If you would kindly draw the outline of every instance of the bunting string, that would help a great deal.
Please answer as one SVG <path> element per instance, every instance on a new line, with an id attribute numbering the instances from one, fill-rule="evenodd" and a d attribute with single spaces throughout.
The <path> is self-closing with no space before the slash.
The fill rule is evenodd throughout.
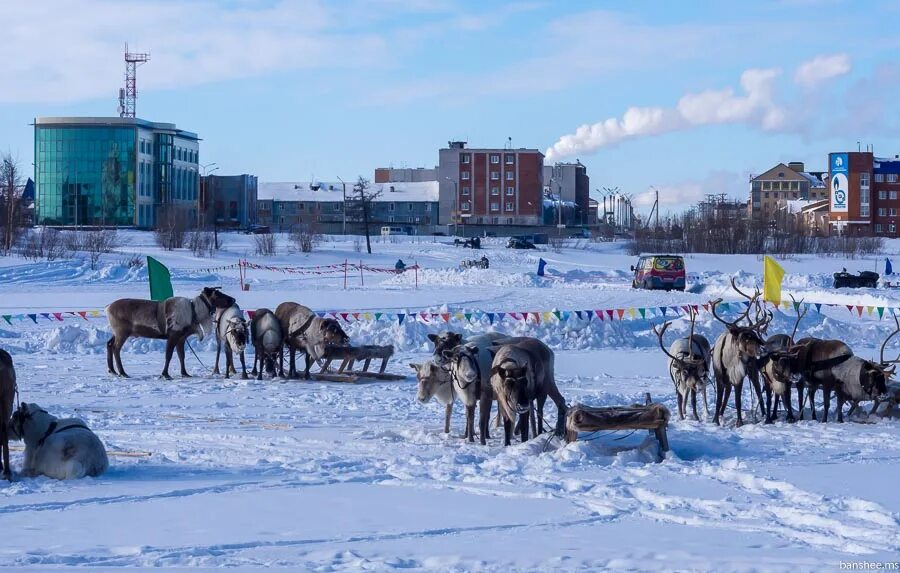
<path id="1" fill-rule="evenodd" d="M 427 324 L 456 322 L 497 324 L 506 321 L 516 321 L 537 324 L 548 324 L 589 323 L 593 321 L 612 322 L 632 320 L 669 319 L 687 315 L 691 312 L 710 313 L 710 303 L 702 304 L 571 310 L 519 310 L 515 311 L 449 310 L 441 312 L 384 310 L 352 311 L 335 310 L 317 311 L 318 317 L 335 319 L 345 323 L 379 321 L 390 321 L 401 325 L 405 322 L 419 322 Z M 105 311 L 101 309 L 53 311 L 22 312 L 0 311 L 0 327 L 9 326 L 63 322 L 67 320 L 86 321 L 93 319 L 105 319 Z M 858 319 L 882 320 L 886 316 L 900 315 L 900 307 L 810 302 L 797 303 L 785 302 L 776 306 L 786 313 L 802 310 L 814 310 L 820 315 L 824 309 L 845 309 L 851 317 Z M 723 313 L 740 311 L 748 306 L 748 301 L 721 302 L 719 306 Z M 252 319 L 254 311 L 245 309 L 244 315 Z"/>

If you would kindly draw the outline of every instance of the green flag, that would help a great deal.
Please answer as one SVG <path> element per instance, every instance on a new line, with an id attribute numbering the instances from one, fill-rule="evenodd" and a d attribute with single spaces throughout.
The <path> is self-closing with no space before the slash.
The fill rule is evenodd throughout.
<path id="1" fill-rule="evenodd" d="M 147 261 L 151 299 L 155 301 L 161 301 L 174 296 L 169 270 L 161 263 L 155 259 L 148 256 Z"/>

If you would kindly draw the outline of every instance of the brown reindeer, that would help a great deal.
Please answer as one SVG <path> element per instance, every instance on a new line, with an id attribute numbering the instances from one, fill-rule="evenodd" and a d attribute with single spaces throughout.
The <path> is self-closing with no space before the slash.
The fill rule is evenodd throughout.
<path id="1" fill-rule="evenodd" d="M 316 316 L 314 311 L 307 307 L 295 302 L 282 302 L 276 308 L 274 313 L 280 323 L 282 332 L 286 335 L 299 329 L 311 318 Z M 296 352 L 305 352 L 305 346 L 300 339 L 290 336 L 286 336 L 285 343 L 287 347 L 289 356 L 289 363 L 288 378 L 297 378 L 298 374 L 296 368 Z M 281 367 L 283 371 L 283 363 Z"/>
<path id="2" fill-rule="evenodd" d="M 2 471 L 2 478 L 11 481 L 11 470 L 9 458 L 9 433 L 8 424 L 13 412 L 13 408 L 17 389 L 16 374 L 10 353 L 0 348 L 0 453 L 3 457 L 0 461 L 0 471 Z"/>
<path id="3" fill-rule="evenodd" d="M 763 381 L 766 398 L 766 423 L 773 423 L 777 416 L 779 401 L 783 404 L 787 411 L 787 422 L 794 422 L 795 418 L 791 402 L 791 380 L 781 380 L 774 376 L 771 358 L 777 352 L 793 345 L 800 322 L 808 312 L 808 308 L 803 308 L 804 298 L 797 302 L 794 296 L 790 295 L 792 302 L 797 313 L 797 317 L 791 334 L 777 334 L 767 337 L 765 344 L 765 354 L 758 362 L 758 368 Z M 771 401 L 774 395 L 774 405 Z"/>
<path id="4" fill-rule="evenodd" d="M 113 334 L 107 343 L 108 372 L 124 377 L 128 377 L 122 365 L 121 350 L 128 338 L 135 337 L 166 340 L 165 364 L 162 373 L 163 378 L 172 379 L 168 371 L 173 352 L 177 349 L 182 376 L 189 377 L 185 365 L 184 345 L 190 335 L 195 334 L 202 339 L 208 333 L 214 333 L 213 315 L 216 309 L 226 309 L 236 302 L 234 298 L 221 292 L 218 287 L 204 287 L 200 294 L 192 299 L 181 297 L 172 297 L 160 302 L 140 299 L 119 299 L 106 307 L 107 318 Z"/>
<path id="5" fill-rule="evenodd" d="M 772 318 L 771 313 L 756 321 L 751 321 L 749 326 L 739 326 L 740 322 L 747 319 L 750 310 L 754 305 L 761 294 L 758 290 L 750 299 L 746 310 L 735 320 L 731 322 L 725 320 L 716 312 L 721 299 L 711 302 L 712 315 L 727 328 L 717 339 L 713 349 L 712 361 L 716 384 L 716 410 L 713 422 L 719 424 L 729 400 L 732 388 L 735 392 L 735 405 L 737 412 L 737 427 L 743 424 L 741 405 L 743 382 L 745 378 L 749 378 L 761 405 L 763 401 L 758 376 L 757 361 L 764 352 L 764 342 L 760 334 L 768 325 Z"/>

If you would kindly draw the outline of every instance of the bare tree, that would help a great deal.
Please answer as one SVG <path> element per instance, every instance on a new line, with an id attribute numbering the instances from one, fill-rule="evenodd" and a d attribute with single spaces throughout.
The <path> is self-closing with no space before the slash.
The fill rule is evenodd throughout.
<path id="1" fill-rule="evenodd" d="M 370 191 L 370 181 L 360 176 L 357 182 L 353 187 L 353 196 L 348 198 L 345 208 L 351 219 L 357 222 L 361 222 L 364 228 L 366 240 L 366 245 L 368 254 L 372 254 L 370 235 L 370 225 L 372 213 L 372 204 L 376 198 L 381 195 L 381 190 L 375 191 Z"/>
<path id="2" fill-rule="evenodd" d="M 255 251 L 257 255 L 266 256 L 275 256 L 277 248 L 277 243 L 275 235 L 270 233 L 262 234 L 254 235 Z"/>
<path id="3" fill-rule="evenodd" d="M 0 227 L 2 227 L 2 237 L 0 237 L 0 252 L 8 255 L 15 244 L 22 226 L 20 214 L 22 186 L 22 178 L 18 160 L 8 152 L 0 156 Z"/>
<path id="4" fill-rule="evenodd" d="M 79 241 L 82 250 L 88 255 L 88 259 L 92 270 L 96 269 L 98 263 L 102 254 L 106 254 L 112 252 L 115 248 L 119 246 L 119 242 L 116 230 L 112 229 L 99 229 L 101 230 L 79 231 L 81 237 Z"/>
<path id="5" fill-rule="evenodd" d="M 168 205 L 160 208 L 155 231 L 155 236 L 157 244 L 162 248 L 170 251 L 184 246 L 188 227 L 187 213 L 183 210 L 171 205 Z"/>

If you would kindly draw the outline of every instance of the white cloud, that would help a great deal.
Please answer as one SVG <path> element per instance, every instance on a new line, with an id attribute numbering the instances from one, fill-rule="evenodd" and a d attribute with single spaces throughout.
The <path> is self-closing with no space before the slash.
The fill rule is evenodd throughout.
<path id="1" fill-rule="evenodd" d="M 843 52 L 839 54 L 827 55 L 819 56 L 800 65 L 795 72 L 794 79 L 796 83 L 806 88 L 813 88 L 818 86 L 827 81 L 840 76 L 845 75 L 851 71 L 851 61 L 849 56 Z"/>
<path id="2" fill-rule="evenodd" d="M 782 124 L 785 113 L 774 101 L 774 84 L 781 71 L 774 69 L 750 69 L 742 73 L 740 83 L 744 93 L 739 95 L 731 88 L 684 95 L 674 108 L 647 107 L 641 108 L 633 107 L 628 109 L 621 119 L 612 118 L 593 124 L 580 126 L 573 134 L 563 136 L 545 152 L 549 161 L 593 152 L 602 147 L 614 144 L 627 139 L 661 134 L 709 124 L 748 123 L 765 130 L 775 130 Z"/>
<path id="3" fill-rule="evenodd" d="M 709 194 L 725 194 L 730 198 L 746 198 L 748 190 L 747 185 L 747 176 L 731 171 L 717 170 L 711 172 L 701 180 L 690 180 L 658 185 L 654 187 L 659 190 L 660 211 L 664 213 L 667 209 L 684 208 L 694 205 L 705 198 Z M 632 200 L 635 207 L 647 208 L 652 206 L 657 196 L 652 188 L 638 195 Z"/>

